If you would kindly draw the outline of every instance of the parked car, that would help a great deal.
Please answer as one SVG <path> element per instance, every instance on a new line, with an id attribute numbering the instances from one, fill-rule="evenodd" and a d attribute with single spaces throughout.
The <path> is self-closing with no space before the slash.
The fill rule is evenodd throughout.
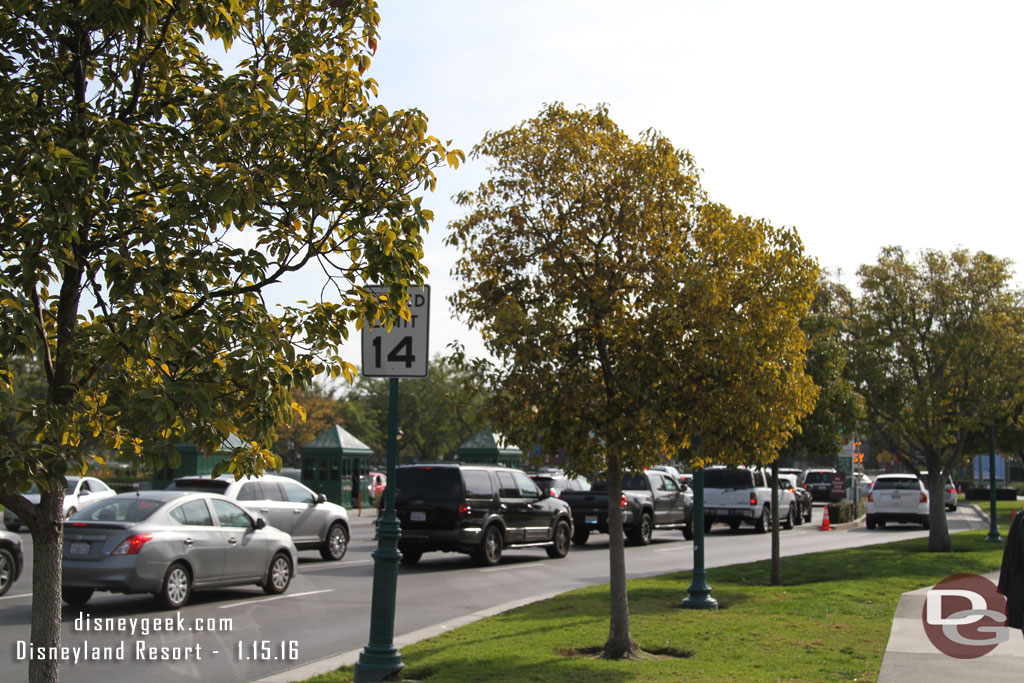
<path id="1" fill-rule="evenodd" d="M 811 493 L 813 500 L 818 501 L 832 502 L 841 498 L 832 495 L 832 476 L 837 471 L 833 468 L 807 469 L 802 476 L 803 487 Z"/>
<path id="2" fill-rule="evenodd" d="M 591 484 L 585 476 L 568 477 L 562 470 L 552 469 L 542 469 L 528 475 L 542 490 L 546 488 L 550 491 L 550 495 L 557 498 L 565 490 L 579 491 L 587 491 L 591 489 Z"/>
<path id="3" fill-rule="evenodd" d="M 956 486 L 951 476 L 948 476 L 944 484 L 944 504 L 947 511 L 956 511 L 958 506 L 958 494 Z M 922 471 L 921 476 L 927 490 L 927 481 L 928 471 Z"/>
<path id="4" fill-rule="evenodd" d="M 401 524 L 399 547 L 404 565 L 416 564 L 425 552 L 437 551 L 467 553 L 483 565 L 496 565 L 500 560 L 505 549 L 544 546 L 550 558 L 563 558 L 569 553 L 572 530 L 572 520 L 569 505 L 538 486 L 521 470 L 499 466 L 445 463 L 402 466 L 397 471 L 395 497 L 396 512 Z"/>
<path id="5" fill-rule="evenodd" d="M 921 524 L 924 529 L 928 529 L 930 525 L 929 517 L 928 494 L 923 483 L 914 474 L 882 474 L 877 477 L 867 498 L 866 524 L 868 529 L 873 529 L 877 526 L 884 527 L 887 522 L 905 522 Z"/>
<path id="6" fill-rule="evenodd" d="M 66 478 L 67 483 L 63 505 L 63 513 L 65 518 L 70 516 L 89 503 L 113 496 L 117 493 L 98 478 L 88 476 L 84 477 L 71 476 Z M 4 522 L 7 530 L 17 532 L 24 523 L 12 510 L 4 509 Z M 31 503 L 38 504 L 40 500 L 40 493 L 38 487 L 34 484 L 24 496 Z"/>
<path id="7" fill-rule="evenodd" d="M 709 531 L 715 522 L 724 522 L 734 531 L 744 523 L 752 524 L 758 532 L 764 533 L 772 528 L 772 516 L 771 507 L 772 499 L 770 482 L 766 472 L 761 469 L 738 468 L 714 466 L 704 469 L 704 482 L 705 532 Z M 778 502 L 780 524 L 788 529 L 797 524 L 797 505 L 795 494 L 786 489 L 780 488 Z"/>
<path id="8" fill-rule="evenodd" d="M 797 485 L 797 476 L 793 474 L 782 474 L 780 471 L 779 478 L 779 483 L 780 489 L 784 487 L 793 494 L 797 504 L 797 524 L 811 521 L 813 512 L 813 499 L 809 491 Z"/>
<path id="9" fill-rule="evenodd" d="M 649 545 L 654 529 L 680 529 L 685 539 L 693 539 L 692 521 L 693 507 L 693 497 L 690 489 L 666 472 L 647 470 L 641 473 L 629 474 L 622 477 L 622 522 L 625 533 L 630 542 L 636 545 Z M 591 533 L 608 533 L 608 516 L 609 494 L 607 484 L 599 478 L 590 491 L 563 491 L 559 497 L 571 505 L 574 528 L 573 542 L 578 545 L 584 545 Z"/>
<path id="10" fill-rule="evenodd" d="M 62 600 L 76 606 L 86 603 L 96 590 L 123 593 L 154 593 L 164 606 L 175 609 L 185 605 L 193 589 L 250 584 L 260 585 L 268 594 L 281 594 L 288 588 L 297 564 L 297 552 L 291 537 L 225 497 L 211 493 L 180 491 L 150 491 L 119 494 L 87 506 L 64 523 L 63 548 Z"/>
<path id="11" fill-rule="evenodd" d="M 797 486 L 802 487 L 802 478 L 804 470 L 796 468 L 790 468 L 780 467 L 778 471 L 780 475 L 792 475 Z"/>
<path id="12" fill-rule="evenodd" d="M 344 507 L 327 501 L 325 494 L 317 494 L 304 485 L 287 477 L 272 475 L 235 480 L 234 476 L 225 474 L 213 479 L 207 476 L 178 477 L 165 489 L 214 492 L 237 502 L 251 512 L 263 516 L 268 524 L 291 535 L 298 549 L 317 549 L 324 560 L 339 561 L 345 556 L 350 537 L 348 514 Z"/>
<path id="13" fill-rule="evenodd" d="M 682 474 L 680 470 L 674 466 L 670 465 L 656 465 L 649 468 L 651 470 L 663 472 L 666 472 L 672 476 L 678 481 L 682 482 Z"/>
<path id="14" fill-rule="evenodd" d="M 17 533 L 6 531 L 0 531 L 0 596 L 6 594 L 12 585 L 20 576 L 24 567 L 24 557 L 21 537 Z"/>

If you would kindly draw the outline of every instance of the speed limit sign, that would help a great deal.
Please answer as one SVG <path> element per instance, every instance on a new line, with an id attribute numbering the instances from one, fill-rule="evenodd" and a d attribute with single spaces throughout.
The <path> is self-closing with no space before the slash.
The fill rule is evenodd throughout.
<path id="1" fill-rule="evenodd" d="M 428 365 L 429 311 L 430 286 L 409 289 L 409 308 L 411 315 L 409 320 L 397 319 L 389 333 L 383 324 L 377 323 L 362 329 L 362 375 L 369 377 L 426 377 Z M 375 286 L 368 289 L 378 296 L 386 296 L 389 292 L 389 287 Z"/>

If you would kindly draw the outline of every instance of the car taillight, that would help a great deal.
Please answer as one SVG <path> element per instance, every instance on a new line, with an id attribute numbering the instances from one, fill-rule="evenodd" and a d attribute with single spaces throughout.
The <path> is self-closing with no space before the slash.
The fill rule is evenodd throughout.
<path id="1" fill-rule="evenodd" d="M 749 500 L 750 505 L 755 506 L 759 503 L 758 502 L 756 495 L 752 493 L 750 497 L 750 502 Z"/>
<path id="2" fill-rule="evenodd" d="M 558 491 L 554 488 L 550 488 L 549 491 L 549 496 L 552 497 L 559 497 L 560 499 L 560 492 Z"/>
<path id="3" fill-rule="evenodd" d="M 867 499 L 870 502 L 874 502 L 873 495 L 873 491 L 871 492 L 869 492 Z"/>
<path id="4" fill-rule="evenodd" d="M 809 484 L 804 484 L 803 487 L 805 490 L 808 489 L 809 489 Z"/>
<path id="5" fill-rule="evenodd" d="M 129 555 L 136 554 L 140 551 L 144 544 L 153 538 L 153 534 L 136 534 L 126 539 L 115 548 L 111 555 Z"/>
<path id="6" fill-rule="evenodd" d="M 921 495 L 919 503 L 927 503 L 928 501 L 928 496 L 926 492 L 922 492 Z"/>
<path id="7" fill-rule="evenodd" d="M 627 498 L 626 494 L 622 494 L 621 501 L 621 507 L 626 509 L 627 505 Z"/>
<path id="8" fill-rule="evenodd" d="M 465 504 L 461 504 L 458 509 L 459 514 L 461 515 L 465 515 L 469 514 L 470 510 L 469 506 Z"/>

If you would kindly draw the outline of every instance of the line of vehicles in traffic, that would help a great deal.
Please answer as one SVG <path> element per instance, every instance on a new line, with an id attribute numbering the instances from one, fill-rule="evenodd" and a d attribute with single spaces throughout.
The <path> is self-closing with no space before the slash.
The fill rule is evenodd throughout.
<path id="1" fill-rule="evenodd" d="M 272 594 L 286 591 L 296 570 L 298 550 L 316 549 L 327 562 L 344 558 L 351 536 L 347 510 L 291 478 L 271 475 L 236 481 L 232 475 L 181 477 L 162 491 L 136 491 L 118 494 L 95 477 L 68 477 L 63 554 L 63 598 L 68 604 L 83 605 L 97 591 L 153 594 L 167 607 L 183 606 L 194 589 L 252 584 Z M 542 470 L 529 474 L 514 467 L 449 463 L 406 465 L 397 470 L 395 505 L 402 531 L 399 543 L 403 564 L 414 565 L 428 552 L 464 552 L 485 566 L 499 563 L 505 550 L 542 546 L 551 558 L 565 558 L 572 545 L 584 545 L 592 534 L 608 534 L 608 483 L 568 476 L 561 470 Z M 685 539 L 693 539 L 693 497 L 689 476 L 667 465 L 623 476 L 620 499 L 624 535 L 634 545 L 648 545 L 656 529 L 679 530 Z M 711 467 L 704 469 L 704 531 L 721 522 L 733 530 L 748 524 L 761 533 L 771 529 L 772 499 L 769 473 L 762 469 Z M 866 488 L 868 529 L 892 522 L 928 524 L 927 490 L 913 474 L 884 474 Z M 788 529 L 811 520 L 813 501 L 831 499 L 831 470 L 780 470 L 778 500 L 780 525 Z M 3 518 L 9 531 L 0 533 L 0 596 L 19 578 L 25 564 L 18 530 L 23 522 L 7 510 Z M 947 506 L 956 509 L 956 488 L 947 485 Z M 829 490 L 817 486 L 826 477 Z"/>

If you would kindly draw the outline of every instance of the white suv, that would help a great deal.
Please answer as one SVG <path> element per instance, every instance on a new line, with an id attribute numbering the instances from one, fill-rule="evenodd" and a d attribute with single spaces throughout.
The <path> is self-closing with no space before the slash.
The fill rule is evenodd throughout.
<path id="1" fill-rule="evenodd" d="M 166 489 L 215 492 L 234 500 L 250 511 L 263 517 L 267 523 L 291 535 L 297 549 L 318 549 L 324 560 L 341 560 L 346 552 L 350 537 L 347 512 L 344 507 L 326 501 L 324 494 L 317 494 L 302 484 L 288 477 L 272 475 L 236 480 L 233 475 L 225 474 L 213 479 L 200 475 L 177 478 Z"/>
<path id="2" fill-rule="evenodd" d="M 866 527 L 873 530 L 876 526 L 884 527 L 887 522 L 905 522 L 921 524 L 925 530 L 930 526 L 929 515 L 928 494 L 923 483 L 914 474 L 880 474 L 875 480 L 867 499 Z"/>

